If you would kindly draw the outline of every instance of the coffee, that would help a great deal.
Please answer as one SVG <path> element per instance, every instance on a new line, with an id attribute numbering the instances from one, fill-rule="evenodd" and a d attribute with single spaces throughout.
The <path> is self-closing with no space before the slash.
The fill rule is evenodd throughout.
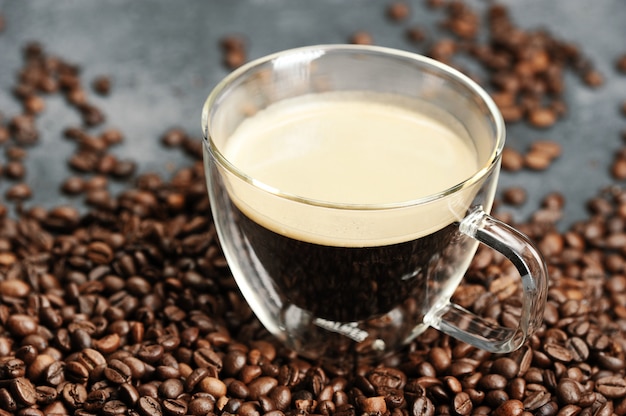
<path id="1" fill-rule="evenodd" d="M 247 248 L 259 262 L 278 288 L 283 304 L 292 304 L 324 319 L 343 322 L 360 321 L 387 313 L 404 299 L 425 296 L 431 271 L 441 262 L 441 254 L 458 235 L 454 222 L 463 216 L 471 198 L 461 192 L 456 198 L 435 198 L 431 203 L 409 208 L 396 207 L 408 202 L 438 194 L 471 177 L 478 168 L 478 156 L 466 133 L 453 118 L 444 116 L 426 103 L 386 95 L 336 92 L 310 95 L 278 103 L 244 121 L 226 141 L 223 152 L 226 158 L 245 174 L 284 194 L 313 201 L 314 208 L 292 204 L 286 210 L 233 182 L 230 191 Z M 349 209 L 354 205 L 376 205 L 397 209 L 377 209 L 378 213 L 365 221 Z M 342 204 L 345 208 L 340 215 L 322 206 L 326 204 Z"/>
<path id="2" fill-rule="evenodd" d="M 285 193 L 319 201 L 343 204 L 386 204 L 406 202 L 441 192 L 471 177 L 478 169 L 476 150 L 464 131 L 450 118 L 423 103 L 386 95 L 335 92 L 309 95 L 277 103 L 244 121 L 228 139 L 223 150 L 226 157 L 239 169 L 251 177 Z"/>
<path id="3" fill-rule="evenodd" d="M 457 225 L 451 224 L 436 232 L 407 242 L 379 246 L 345 247 L 317 244 L 287 237 L 264 227 L 242 214 L 239 224 L 247 238 L 248 250 L 252 250 L 268 275 L 272 277 L 279 293 L 284 295 L 283 304 L 292 304 L 323 319 L 345 322 L 360 321 L 385 314 L 408 298 L 419 298 L 427 293 L 426 285 L 436 264 L 440 262 L 439 254 L 449 245 L 457 230 Z"/>

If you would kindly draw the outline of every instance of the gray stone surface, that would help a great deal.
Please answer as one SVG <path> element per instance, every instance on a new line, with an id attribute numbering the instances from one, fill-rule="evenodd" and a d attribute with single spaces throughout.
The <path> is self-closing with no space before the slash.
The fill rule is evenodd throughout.
<path id="1" fill-rule="evenodd" d="M 172 167 L 190 163 L 179 152 L 164 150 L 159 143 L 159 136 L 171 126 L 179 126 L 200 138 L 200 113 L 203 102 L 210 90 L 228 72 L 220 63 L 219 39 L 226 34 L 241 33 L 249 39 L 249 57 L 254 58 L 283 49 L 318 43 L 343 43 L 355 30 L 366 29 L 371 32 L 377 44 L 421 52 L 404 39 L 404 30 L 410 23 L 424 27 L 432 38 L 442 15 L 426 8 L 423 0 L 411 1 L 413 12 L 409 21 L 398 25 L 385 18 L 384 9 L 388 1 L 366 0 L 198 0 L 172 1 L 72 0 L 36 1 L 0 0 L 0 10 L 6 21 L 6 29 L 0 36 L 0 110 L 7 118 L 18 113 L 20 108 L 9 92 L 21 63 L 21 48 L 27 41 L 36 40 L 49 52 L 81 66 L 85 83 L 102 73 L 113 78 L 112 94 L 105 98 L 93 96 L 93 101 L 103 108 L 107 116 L 107 126 L 119 127 L 126 135 L 126 143 L 114 151 L 120 156 L 137 159 L 141 171 L 157 171 L 167 176 Z M 509 127 L 508 145 L 523 151 L 534 139 L 543 138 L 557 140 L 563 144 L 564 154 L 546 173 L 502 174 L 500 188 L 522 184 L 529 188 L 529 201 L 516 215 L 523 218 L 547 192 L 558 190 L 567 196 L 566 225 L 585 216 L 584 202 L 601 188 L 612 183 L 607 171 L 614 150 L 622 146 L 620 131 L 626 129 L 626 119 L 619 114 L 619 107 L 626 98 L 626 76 L 618 76 L 613 65 L 616 57 L 626 51 L 626 5 L 623 0 L 509 0 L 502 2 L 510 7 L 512 17 L 519 26 L 529 29 L 547 28 L 559 38 L 576 43 L 608 80 L 602 87 L 594 90 L 584 87 L 572 74 L 567 78 L 569 115 L 554 128 L 540 132 L 522 124 Z M 60 138 L 64 127 L 80 123 L 76 112 L 68 108 L 60 97 L 47 99 L 47 109 L 38 122 L 43 134 L 41 143 L 30 151 L 28 162 L 28 181 L 36 190 L 36 196 L 29 204 L 54 205 L 78 200 L 60 196 L 57 191 L 61 179 L 68 174 L 65 161 L 73 145 Z M 4 193 L 8 181 L 0 178 L 0 193 Z M 474 1 L 471 5 L 483 9 L 488 2 Z"/>

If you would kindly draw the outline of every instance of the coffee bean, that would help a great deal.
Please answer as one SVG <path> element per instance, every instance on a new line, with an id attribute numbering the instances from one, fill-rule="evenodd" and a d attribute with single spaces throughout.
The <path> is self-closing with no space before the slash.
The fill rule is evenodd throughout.
<path id="1" fill-rule="evenodd" d="M 558 344 L 545 344 L 544 349 L 545 353 L 551 358 L 563 362 L 568 362 L 572 361 L 573 357 L 571 351 L 565 347 Z"/>
<path id="2" fill-rule="evenodd" d="M 23 377 L 19 377 L 14 379 L 11 383 L 11 392 L 16 401 L 26 406 L 30 406 L 34 405 L 37 401 L 37 394 L 35 388 L 29 380 Z"/>
<path id="3" fill-rule="evenodd" d="M 601 73 L 596 70 L 591 69 L 591 70 L 586 71 L 583 75 L 583 77 L 585 84 L 591 87 L 596 87 L 601 86 L 604 82 L 604 78 Z"/>
<path id="4" fill-rule="evenodd" d="M 424 396 L 419 396 L 413 403 L 411 410 L 411 416 L 433 416 L 435 413 L 435 408 L 433 404 L 430 399 Z"/>
<path id="5" fill-rule="evenodd" d="M 207 367 L 212 366 L 219 370 L 222 368 L 222 361 L 221 357 L 217 354 L 210 348 L 201 348 L 197 350 L 193 353 L 194 362 L 200 367 Z"/>
<path id="6" fill-rule="evenodd" d="M 540 151 L 532 150 L 524 156 L 524 166 L 532 170 L 541 171 L 547 169 L 550 165 L 552 161 L 551 157 L 547 154 Z"/>
<path id="7" fill-rule="evenodd" d="M 71 383 L 67 383 L 63 386 L 62 393 L 62 397 L 64 401 L 70 408 L 75 409 L 82 407 L 83 404 L 87 398 L 88 393 L 84 385 L 80 384 Z"/>
<path id="8" fill-rule="evenodd" d="M 213 377 L 205 377 L 199 382 L 199 386 L 201 390 L 212 395 L 217 398 L 225 396 L 227 392 L 227 387 L 222 381 L 217 378 Z"/>
<path id="9" fill-rule="evenodd" d="M 107 76 L 99 76 L 94 78 L 92 82 L 92 86 L 94 91 L 101 95 L 107 95 L 110 93 L 111 85 L 111 79 Z"/>
<path id="10" fill-rule="evenodd" d="M 196 416 L 205 415 L 213 411 L 214 409 L 214 403 L 215 405 L 214 399 L 207 397 L 192 397 L 188 405 L 188 412 L 192 415 Z"/>
<path id="11" fill-rule="evenodd" d="M 473 405 L 470 396 L 465 392 L 461 392 L 456 394 L 453 400 L 453 404 L 454 410 L 458 415 L 465 416 L 471 414 L 473 409 Z"/>
<path id="12" fill-rule="evenodd" d="M 6 322 L 6 328 L 14 335 L 18 337 L 24 337 L 31 334 L 35 333 L 38 327 L 37 323 L 35 319 L 29 315 L 21 314 L 15 314 L 10 316 Z"/>
<path id="13" fill-rule="evenodd" d="M 128 407 L 120 400 L 110 400 L 105 403 L 102 408 L 101 413 L 106 416 L 117 416 L 126 415 L 128 411 Z M 161 415 L 160 411 L 160 407 L 157 401 L 156 405 L 159 406 L 159 411 L 157 414 L 156 409 L 151 413 L 145 411 L 144 409 L 149 408 L 147 405 L 142 406 L 141 400 L 144 399 L 148 400 L 151 398 L 145 397 L 140 398 L 140 404 L 137 409 L 139 413 L 143 416 L 154 415 Z"/>
<path id="14" fill-rule="evenodd" d="M 258 397 L 266 395 L 273 389 L 278 385 L 278 381 L 274 378 L 270 377 L 259 377 L 254 380 L 248 384 L 249 391 L 249 395 L 250 399 L 254 400 L 258 400 Z"/>
<path id="15" fill-rule="evenodd" d="M 406 375 L 402 372 L 393 368 L 379 367 L 369 373 L 367 377 L 369 381 L 375 388 L 387 387 L 395 389 L 401 389 L 405 386 L 406 382 Z"/>
<path id="16" fill-rule="evenodd" d="M 13 185 L 7 189 L 5 193 L 5 197 L 9 200 L 22 200 L 29 199 L 32 195 L 32 191 L 30 187 L 25 183 L 20 183 Z"/>
<path id="17" fill-rule="evenodd" d="M 118 359 L 111 359 L 108 363 L 107 367 L 103 369 L 103 373 L 106 379 L 116 384 L 128 383 L 131 379 L 132 373 L 130 367 L 123 362 Z"/>
<path id="18" fill-rule="evenodd" d="M 163 414 L 162 408 L 158 401 L 151 397 L 145 396 L 141 397 L 137 403 L 137 411 L 143 416 L 159 416 Z"/>
<path id="19" fill-rule="evenodd" d="M 110 263 L 113 259 L 113 251 L 110 246 L 103 242 L 96 241 L 89 244 L 87 248 L 87 256 L 90 260 L 96 264 L 106 264 Z"/>
<path id="20" fill-rule="evenodd" d="M 626 396 L 626 382 L 623 377 L 617 376 L 608 376 L 599 379 L 596 381 L 595 390 L 600 393 L 607 398 L 611 399 L 620 398 Z"/>
<path id="21" fill-rule="evenodd" d="M 369 45 L 373 44 L 373 40 L 372 35 L 365 31 L 356 31 L 358 32 L 353 33 L 349 40 L 349 43 L 360 45 Z"/>
<path id="22" fill-rule="evenodd" d="M 111 175 L 117 178 L 127 178 L 131 176 L 135 173 L 137 167 L 135 162 L 130 160 L 118 160 L 113 167 L 111 171 Z"/>
<path id="23" fill-rule="evenodd" d="M 161 141 L 165 146 L 170 147 L 177 147 L 181 146 L 186 136 L 185 132 L 179 128 L 174 128 L 169 130 L 162 136 Z"/>
<path id="24" fill-rule="evenodd" d="M 51 385 L 57 386 L 65 381 L 65 363 L 60 361 L 54 361 L 47 367 L 44 373 L 44 378 L 47 383 Z"/>
<path id="25" fill-rule="evenodd" d="M 163 411 L 168 415 L 177 416 L 182 416 L 186 415 L 188 410 L 188 406 L 185 401 L 178 399 L 165 399 L 162 404 Z M 242 414 L 244 413 L 239 413 Z"/>
<path id="26" fill-rule="evenodd" d="M 505 388 L 507 384 L 506 378 L 499 374 L 489 374 L 481 377 L 479 382 L 479 386 L 486 390 L 500 390 Z"/>
<path id="27" fill-rule="evenodd" d="M 387 12 L 387 16 L 394 21 L 402 21 L 408 18 L 410 14 L 410 9 L 408 4 L 400 1 L 395 1 L 388 5 Z"/>
<path id="28" fill-rule="evenodd" d="M 156 362 L 162 358 L 164 353 L 164 349 L 161 345 L 155 344 L 150 345 L 143 345 L 137 353 L 137 357 L 143 361 L 147 363 L 151 364 Z"/>
<path id="29" fill-rule="evenodd" d="M 10 161 L 6 163 L 2 170 L 4 176 L 10 179 L 18 180 L 23 179 L 26 175 L 26 169 L 23 163 L 19 161 Z"/>
<path id="30" fill-rule="evenodd" d="M 164 381 L 160 385 L 158 390 L 161 397 L 171 399 L 177 398 L 179 396 L 183 393 L 184 389 L 183 383 L 178 379 L 169 379 Z"/>
<path id="31" fill-rule="evenodd" d="M 507 400 L 501 404 L 496 408 L 494 412 L 494 416 L 514 416 L 521 415 L 524 411 L 524 406 L 522 402 L 518 400 Z"/>
<path id="32" fill-rule="evenodd" d="M 579 384 L 573 380 L 566 379 L 562 379 L 559 383 L 557 387 L 557 396 L 562 403 L 571 404 L 576 404 L 580 401 L 582 393 L 581 388 Z"/>
<path id="33" fill-rule="evenodd" d="M 31 288 L 25 281 L 14 279 L 6 280 L 0 281 L 0 295 L 15 298 L 26 298 L 31 292 Z"/>
<path id="34" fill-rule="evenodd" d="M 12 412 L 11 415 L 18 408 L 18 404 L 9 391 L 5 388 L 0 388 L 0 409 L 4 409 L 8 412 Z"/>
<path id="35" fill-rule="evenodd" d="M 83 404 L 84 409 L 89 412 L 96 413 L 102 409 L 110 396 L 108 393 L 101 389 L 97 389 L 89 392 Z"/>
<path id="36" fill-rule="evenodd" d="M 504 190 L 503 195 L 503 201 L 508 204 L 512 205 L 517 206 L 523 205 L 526 201 L 527 197 L 526 189 L 519 187 L 512 187 Z"/>
<path id="37" fill-rule="evenodd" d="M 524 156 L 517 151 L 509 147 L 505 147 L 502 152 L 502 168 L 507 171 L 512 171 L 510 172 L 518 171 L 524 167 Z"/>

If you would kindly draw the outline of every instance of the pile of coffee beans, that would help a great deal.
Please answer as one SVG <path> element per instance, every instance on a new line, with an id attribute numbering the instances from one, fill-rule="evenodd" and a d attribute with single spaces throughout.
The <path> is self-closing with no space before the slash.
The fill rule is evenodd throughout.
<path id="1" fill-rule="evenodd" d="M 562 232 L 556 227 L 566 201 L 559 193 L 548 194 L 529 220 L 514 225 L 536 241 L 547 260 L 551 279 L 543 325 L 521 349 L 511 354 L 491 354 L 468 345 L 430 329 L 401 351 L 378 363 L 363 363 L 353 368 L 330 368 L 300 358 L 276 343 L 259 324 L 238 291 L 222 253 L 211 218 L 199 143 L 179 128 L 166 131 L 161 139 L 165 146 L 184 149 L 191 157 L 190 165 L 177 171 L 169 181 L 151 173 L 134 174 L 133 162 L 111 161 L 107 148 L 122 142 L 122 133 L 106 129 L 100 136 L 91 135 L 89 128 L 104 123 L 104 114 L 89 103 L 77 67 L 45 53 L 38 43 L 25 48 L 25 65 L 14 90 L 25 110 L 0 128 L 0 141 L 9 160 L 3 169 L 4 176 L 24 186 L 12 196 L 19 209 L 13 217 L 8 206 L 0 203 L 0 416 L 79 415 L 242 415 L 410 416 L 427 415 L 626 415 L 626 190 L 609 186 L 589 201 L 589 217 Z M 23 206 L 27 174 L 18 166 L 39 138 L 35 116 L 45 109 L 41 97 L 60 90 L 83 117 L 84 126 L 66 129 L 66 137 L 76 141 L 79 157 L 68 159 L 76 174 L 62 182 L 63 193 L 84 194 L 90 209 L 82 215 L 73 205 L 48 208 Z M 480 248 L 454 301 L 502 325 L 513 326 L 520 311 L 520 292 L 514 267 L 493 251 Z M 532 167 L 526 156 L 550 161 L 559 156 L 560 147 L 544 142 L 517 159 L 521 167 Z M 471 11 L 453 6 L 449 26 L 461 35 L 471 35 Z M 115 196 L 108 193 L 106 183 L 110 176 L 132 178 L 127 189 Z M 92 86 L 100 95 L 110 93 L 111 83 L 107 77 L 93 81 Z M 547 50 L 548 62 L 557 62 L 559 48 Z M 504 18 L 500 7 L 491 13 L 494 20 Z M 525 195 L 509 195 L 510 200 L 521 203 Z M 77 165 L 82 156 L 91 162 L 86 166 Z M 396 10 L 392 16 L 404 19 L 402 10 Z M 428 1 L 434 7 L 441 7 L 442 1 Z M 500 218 L 513 223 L 513 219 L 501 213 Z"/>

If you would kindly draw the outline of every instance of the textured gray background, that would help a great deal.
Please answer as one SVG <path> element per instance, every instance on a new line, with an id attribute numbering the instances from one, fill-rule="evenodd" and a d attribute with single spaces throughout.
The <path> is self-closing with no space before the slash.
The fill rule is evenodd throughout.
<path id="1" fill-rule="evenodd" d="M 283 49 L 317 43 L 343 43 L 355 30 L 368 29 L 377 44 L 423 52 L 405 40 L 404 31 L 409 24 L 424 27 L 432 40 L 438 32 L 436 26 L 443 14 L 426 8 L 423 0 L 410 1 L 413 11 L 409 20 L 400 24 L 391 22 L 385 16 L 385 7 L 390 1 L 368 0 L 204 0 L 169 1 L 75 0 L 34 1 L 0 0 L 0 9 L 6 20 L 6 29 L 0 36 L 0 112 L 9 117 L 19 112 L 18 103 L 8 93 L 21 62 L 21 48 L 28 41 L 37 39 L 50 53 L 82 66 L 85 84 L 98 75 L 110 75 L 114 81 L 110 97 L 90 97 L 107 113 L 107 126 L 120 128 L 128 139 L 114 153 L 136 159 L 142 172 L 157 171 L 167 176 L 172 167 L 190 163 L 179 152 L 166 150 L 159 145 L 160 135 L 170 127 L 179 126 L 200 138 L 200 113 L 203 102 L 210 90 L 228 71 L 220 63 L 219 39 L 226 34 L 241 33 L 249 39 L 249 57 L 254 58 Z M 508 145 L 523 151 L 537 138 L 557 140 L 563 144 L 564 155 L 546 172 L 540 174 L 528 172 L 502 175 L 499 189 L 522 184 L 529 189 L 529 200 L 517 214 L 520 219 L 536 207 L 546 193 L 557 190 L 567 196 L 566 225 L 585 216 L 584 202 L 602 187 L 612 183 L 607 170 L 614 151 L 621 146 L 620 131 L 626 129 L 626 119 L 620 115 L 619 107 L 626 98 L 626 76 L 619 76 L 614 69 L 615 58 L 626 51 L 626 2 L 622 0 L 505 0 L 515 23 L 526 29 L 546 28 L 557 37 L 577 44 L 608 80 L 600 89 L 588 89 L 571 74 L 567 80 L 569 115 L 554 128 L 540 132 L 521 124 L 509 127 Z M 28 161 L 28 181 L 38 193 L 27 205 L 38 203 L 46 206 L 79 201 L 58 195 L 59 181 L 68 174 L 65 161 L 74 146 L 61 138 L 62 128 L 80 123 L 76 112 L 68 108 L 60 97 L 47 99 L 47 109 L 38 122 L 43 134 L 41 143 L 30 151 Z M 475 10 L 482 10 L 488 2 L 472 1 Z M 8 181 L 0 178 L 0 191 L 3 195 Z"/>

